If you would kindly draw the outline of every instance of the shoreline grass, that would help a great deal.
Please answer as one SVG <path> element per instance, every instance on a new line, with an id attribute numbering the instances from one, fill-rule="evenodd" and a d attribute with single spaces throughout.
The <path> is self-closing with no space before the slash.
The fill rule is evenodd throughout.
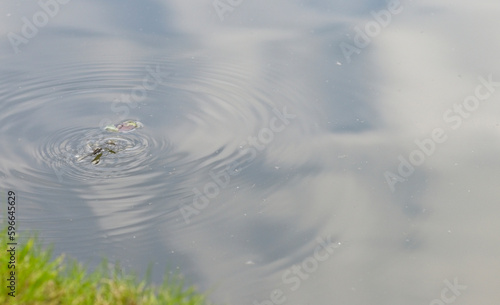
<path id="1" fill-rule="evenodd" d="M 94 271 L 90 273 L 79 263 L 75 260 L 66 258 L 62 255 L 54 259 L 50 249 L 42 249 L 36 237 L 30 237 L 20 245 L 16 245 L 16 258 L 15 269 L 8 269 L 10 256 L 8 251 L 6 230 L 1 230 L 0 243 L 5 248 L 0 256 L 0 304 L 27 305 L 161 305 L 210 305 L 205 296 L 199 293 L 192 287 L 186 288 L 183 282 L 179 276 L 167 277 L 161 285 L 149 285 L 146 280 L 138 280 L 135 275 L 123 275 L 116 267 L 114 271 L 109 270 L 105 261 Z M 11 270 L 15 272 L 15 298 L 9 295 L 9 278 Z"/>

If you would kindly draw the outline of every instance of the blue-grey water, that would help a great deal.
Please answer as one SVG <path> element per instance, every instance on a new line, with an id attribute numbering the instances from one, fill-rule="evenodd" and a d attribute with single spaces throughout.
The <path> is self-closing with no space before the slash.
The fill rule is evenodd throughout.
<path id="1" fill-rule="evenodd" d="M 498 286 L 499 255 L 500 109 L 500 20 L 500 3 L 491 0 L 469 1 L 336 1 L 162 0 L 124 1 L 43 0 L 36 1 L 3 1 L 0 5 L 0 188 L 17 192 L 18 231 L 38 231 L 44 245 L 54 244 L 54 255 L 65 253 L 93 267 L 104 257 L 142 275 L 151 263 L 154 282 L 161 282 L 166 269 L 180 274 L 217 304 L 360 304 L 494 304 L 500 297 Z M 126 133 L 106 132 L 103 127 L 129 119 L 140 121 L 145 127 Z M 107 142 L 122 147 L 115 153 L 106 153 L 99 164 L 92 164 L 93 150 Z M 2 216 L 7 211 L 2 198 Z"/>

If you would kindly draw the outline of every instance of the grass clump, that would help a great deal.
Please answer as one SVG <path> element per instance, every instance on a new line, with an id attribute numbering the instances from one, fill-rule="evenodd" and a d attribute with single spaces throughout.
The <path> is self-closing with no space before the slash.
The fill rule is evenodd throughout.
<path id="1" fill-rule="evenodd" d="M 0 304 L 25 305 L 161 305 L 209 305 L 206 297 L 196 292 L 193 287 L 186 288 L 179 277 L 167 278 L 161 286 L 148 285 L 145 280 L 139 281 L 135 275 L 124 275 L 117 269 L 110 271 L 105 262 L 92 273 L 88 273 L 84 267 L 74 260 L 65 258 L 63 254 L 52 261 L 51 250 L 42 249 L 36 238 L 31 237 L 22 245 L 16 245 L 16 256 L 15 269 L 8 268 L 10 257 L 8 251 L 3 250 L 0 256 Z M 15 271 L 15 297 L 9 296 L 11 289 L 7 288 L 11 271 Z M 7 246 L 7 234 L 4 229 L 0 234 L 0 244 Z"/>

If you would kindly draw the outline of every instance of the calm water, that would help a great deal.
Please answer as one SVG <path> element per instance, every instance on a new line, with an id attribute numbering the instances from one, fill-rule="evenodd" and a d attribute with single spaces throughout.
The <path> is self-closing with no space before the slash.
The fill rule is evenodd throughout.
<path id="1" fill-rule="evenodd" d="M 144 272 L 150 263 L 154 266 L 153 279 L 160 282 L 166 269 L 179 272 L 219 304 L 455 304 L 490 303 L 499 299 L 498 278 L 500 247 L 498 243 L 500 123 L 499 3 L 492 1 L 412 1 L 390 2 L 361 0 L 353 3 L 346 1 L 103 1 L 56 0 L 37 3 L 4 1 L 0 5 L 0 134 L 0 190 L 14 190 L 18 196 L 19 231 L 38 230 L 44 242 L 55 246 L 55 254 L 66 253 L 94 267 L 104 257 L 121 262 L 123 269 Z M 145 127 L 126 133 L 106 133 L 104 126 L 128 119 L 139 120 Z M 111 142 L 121 146 L 119 152 L 106 154 L 98 165 L 91 163 L 93 157 L 78 159 L 98 147 Z"/>

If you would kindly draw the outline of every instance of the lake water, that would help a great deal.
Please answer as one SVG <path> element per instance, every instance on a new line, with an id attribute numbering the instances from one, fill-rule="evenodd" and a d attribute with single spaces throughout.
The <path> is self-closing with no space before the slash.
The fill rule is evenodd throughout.
<path id="1" fill-rule="evenodd" d="M 218 0 L 214 1 L 115 1 L 44 0 L 0 2 L 0 135 L 0 187 L 4 194 L 9 190 L 17 192 L 18 231 L 36 230 L 45 244 L 54 244 L 54 254 L 66 253 L 93 267 L 105 256 L 128 271 L 143 273 L 152 263 L 154 282 L 160 282 L 166 269 L 180 273 L 218 304 L 388 304 L 491 304 L 500 299 L 498 287 L 499 254 L 500 111 L 499 2 L 485 0 L 471 1 L 283 1 Z M 105 132 L 103 127 L 129 119 L 139 121 L 145 126 L 126 133 Z M 108 147 L 98 164 L 92 164 L 96 148 Z M 109 153 L 109 144 L 121 147 Z"/>

